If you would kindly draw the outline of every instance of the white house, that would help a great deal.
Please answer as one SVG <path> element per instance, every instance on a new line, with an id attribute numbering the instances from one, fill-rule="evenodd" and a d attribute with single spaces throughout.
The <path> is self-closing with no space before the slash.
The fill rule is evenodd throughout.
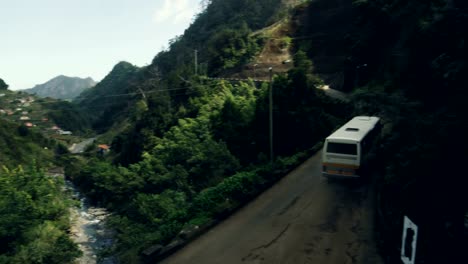
<path id="1" fill-rule="evenodd" d="M 70 131 L 59 130 L 61 129 L 57 130 L 57 133 L 61 135 L 72 135 L 72 132 Z"/>

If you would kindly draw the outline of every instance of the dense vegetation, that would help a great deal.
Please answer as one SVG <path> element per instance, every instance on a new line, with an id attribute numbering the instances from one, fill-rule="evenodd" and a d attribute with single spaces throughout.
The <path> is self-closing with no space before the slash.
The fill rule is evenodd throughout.
<path id="1" fill-rule="evenodd" d="M 69 210 L 72 203 L 68 200 L 67 195 L 63 190 L 63 180 L 55 177 L 46 176 L 40 168 L 46 169 L 64 162 L 62 155 L 68 152 L 67 148 L 53 139 L 45 137 L 37 127 L 31 128 L 8 120 L 3 114 L 0 118 L 0 252 L 0 263 L 70 263 L 81 254 L 76 245 L 70 240 L 69 229 L 70 225 Z M 10 92 L 2 103 L 15 97 L 15 93 Z"/>
<path id="2" fill-rule="evenodd" d="M 222 218 L 257 194 L 320 147 L 320 140 L 353 114 L 381 116 L 384 126 L 379 150 L 380 158 L 374 167 L 377 202 L 378 229 L 382 252 L 390 264 L 398 261 L 403 215 L 409 216 L 419 227 L 417 263 L 466 263 L 467 233 L 464 223 L 468 211 L 467 180 L 460 171 L 466 157 L 468 120 L 464 107 L 467 67 L 466 46 L 467 4 L 460 0 L 376 0 L 357 0 L 345 7 L 346 29 L 329 29 L 345 36 L 346 45 L 330 45 L 322 52 L 328 55 L 337 49 L 344 59 L 343 90 L 353 91 L 352 105 L 330 99 L 315 88 L 322 83 L 313 73 L 314 66 L 308 57 L 313 56 L 317 46 L 311 39 L 293 39 L 294 66 L 287 74 L 274 75 L 273 88 L 275 128 L 275 163 L 269 164 L 268 125 L 268 83 L 215 81 L 205 76 L 223 76 L 250 61 L 260 50 L 264 40 L 255 31 L 272 24 L 286 13 L 280 0 L 213 0 L 204 2 L 205 8 L 183 35 L 172 40 L 168 49 L 159 53 L 148 67 L 138 68 L 126 62 L 118 63 L 104 80 L 74 101 L 91 116 L 92 124 L 72 105 L 65 103 L 52 106 L 50 114 L 64 128 L 85 130 L 91 126 L 99 132 L 107 132 L 122 124 L 112 142 L 112 152 L 107 156 L 89 154 L 90 160 L 72 159 L 65 172 L 96 202 L 114 212 L 108 222 L 117 232 L 117 242 L 113 250 L 124 263 L 139 263 L 141 251 L 154 244 L 167 244 L 183 230 Z M 0 172 L 1 219 L 11 219 L 0 224 L 1 262 L 20 262 L 30 258 L 38 262 L 57 263 L 69 261 L 79 253 L 64 235 L 67 224 L 59 181 L 45 176 L 34 168 L 26 172 L 19 170 Z M 0 164 L 10 164 L 14 156 L 22 163 L 35 159 L 42 166 L 52 155 L 32 154 L 44 147 L 62 149 L 25 128 L 2 122 L 0 128 Z M 314 13 L 317 8 L 335 11 L 330 1 L 320 0 L 304 4 L 299 8 Z M 315 18 L 296 24 L 306 26 L 297 34 L 312 35 L 318 24 Z M 194 50 L 198 50 L 198 68 L 193 67 Z M 0 90 L 9 87 L 0 79 Z M 337 41 L 329 36 L 322 41 Z M 16 221 L 22 225 L 8 228 Z M 54 251 L 66 253 L 52 255 Z"/>
<path id="3" fill-rule="evenodd" d="M 95 117 L 93 125 L 96 130 L 101 133 L 124 122 L 133 112 L 131 107 L 147 93 L 162 96 L 166 94 L 176 96 L 174 100 L 176 104 L 185 99 L 181 94 L 181 90 L 189 86 L 186 81 L 195 73 L 194 60 L 194 54 L 197 49 L 198 64 L 197 71 L 200 75 L 214 76 L 219 75 L 224 71 L 240 66 L 251 59 L 261 49 L 262 39 L 254 37 L 251 33 L 275 22 L 280 16 L 285 14 L 285 9 L 281 0 L 266 0 L 254 1 L 250 0 L 232 1 L 211 0 L 202 2 L 205 8 L 196 18 L 183 35 L 170 40 L 168 49 L 157 54 L 150 65 L 142 68 L 138 68 L 126 62 L 118 63 L 104 80 L 82 94 L 74 101 Z"/>
<path id="4" fill-rule="evenodd" d="M 351 59 L 356 65 L 365 63 L 369 66 L 363 71 L 359 89 L 355 94 L 359 112 L 381 115 L 388 124 L 382 149 L 381 176 L 378 181 L 379 191 L 380 232 L 385 256 L 395 262 L 399 258 L 397 249 L 400 245 L 403 215 L 409 216 L 420 228 L 418 242 L 417 263 L 465 263 L 468 259 L 465 249 L 468 247 L 466 227 L 464 223 L 468 211 L 467 180 L 460 171 L 460 166 L 466 159 L 467 141 L 463 139 L 467 132 L 467 116 L 464 110 L 467 82 L 467 58 L 466 47 L 468 16 L 466 1 L 411 1 L 381 0 L 377 1 L 354 1 L 358 16 L 356 30 L 352 36 L 353 55 Z"/>
<path id="5" fill-rule="evenodd" d="M 129 127 L 112 141 L 112 153 L 107 158 L 97 155 L 89 161 L 73 160 L 66 169 L 67 175 L 76 182 L 90 198 L 114 212 L 108 223 L 117 231 L 117 243 L 114 250 L 125 264 L 138 262 L 141 251 L 152 244 L 167 244 L 184 228 L 202 224 L 224 216 L 256 195 L 320 147 L 319 141 L 346 118 L 343 113 L 349 113 L 349 106 L 329 99 L 316 89 L 320 82 L 312 73 L 312 64 L 302 52 L 296 52 L 295 66 L 288 74 L 276 76 L 272 87 L 274 91 L 275 134 L 279 140 L 274 141 L 276 161 L 270 165 L 268 154 L 268 83 L 258 86 L 249 82 L 231 83 L 211 80 L 195 74 L 192 57 L 185 55 L 200 47 L 208 46 L 199 52 L 201 75 L 216 75 L 247 63 L 260 49 L 262 41 L 250 33 L 275 21 L 275 17 L 281 16 L 281 1 L 211 1 L 183 37 L 173 39 L 169 49 L 158 54 L 150 66 L 140 69 L 124 62 L 119 63 L 103 81 L 77 98 L 75 103 L 94 116 L 93 127 L 100 133 L 125 120 L 130 123 Z M 54 118 L 63 120 L 75 109 L 63 103 L 51 113 Z M 62 109 L 71 110 L 66 114 L 62 113 Z M 81 123 L 78 116 L 74 122 Z"/>
<path id="6" fill-rule="evenodd" d="M 59 178 L 45 176 L 43 172 L 33 168 L 25 170 L 21 167 L 14 170 L 9 170 L 3 167 L 0 173 L 0 263 L 54 263 L 58 264 L 69 263 L 81 254 L 76 244 L 72 242 L 68 233 L 69 221 L 69 211 L 70 203 L 62 189 L 63 183 Z"/>
<path id="7" fill-rule="evenodd" d="M 151 95 L 140 112 L 134 116 L 135 124 L 113 141 L 114 164 L 97 157 L 87 164 L 76 164 L 67 168 L 67 174 L 93 199 L 116 213 L 109 222 L 118 232 L 117 252 L 125 263 L 137 262 L 140 251 L 153 244 L 166 244 L 178 234 L 182 228 L 204 223 L 222 217 L 269 185 L 280 176 L 280 172 L 291 168 L 310 155 L 311 148 L 343 120 L 329 113 L 349 112 L 346 105 L 327 98 L 315 88 L 320 82 L 310 73 L 311 63 L 300 51 L 295 59 L 297 66 L 286 75 L 277 76 L 273 85 L 275 105 L 275 133 L 279 139 L 275 141 L 275 154 L 286 158 L 278 158 L 273 168 L 268 162 L 268 84 L 256 87 L 254 83 L 242 82 L 234 84 L 222 81 L 211 81 L 200 76 L 190 79 L 191 86 L 186 89 L 184 99 L 169 96 Z"/>
<path id="8" fill-rule="evenodd" d="M 107 130 L 115 123 L 122 121 L 128 110 L 135 102 L 134 97 L 141 97 L 135 85 L 139 82 L 141 73 L 139 68 L 127 62 L 119 62 L 104 79 L 95 86 L 86 90 L 78 97 L 74 101 L 80 108 L 84 110 L 91 121 L 93 128 L 98 132 L 103 132 Z"/>
<path id="9" fill-rule="evenodd" d="M 0 124 L 0 166 L 7 166 L 10 168 L 14 168 L 19 165 L 24 164 L 30 164 L 35 160 L 37 165 L 42 167 L 47 166 L 54 160 L 54 154 L 49 150 L 53 150 L 58 145 L 55 141 L 47 139 L 39 133 L 32 131 L 24 126 L 15 124 L 5 120 L 1 119 Z M 46 151 L 44 148 L 50 149 Z"/>
<path id="10" fill-rule="evenodd" d="M 193 49 L 198 50 L 198 60 L 202 67 L 201 72 L 209 76 L 214 76 L 225 70 L 241 65 L 250 59 L 259 48 L 262 40 L 252 37 L 249 33 L 263 28 L 277 21 L 280 16 L 286 12 L 281 0 L 248 0 L 232 1 L 212 0 L 204 1 L 206 8 L 199 14 L 194 22 L 185 32 L 183 36 L 173 39 L 168 50 L 160 53 L 154 58 L 152 66 L 157 67 L 170 83 L 176 79 L 178 74 L 184 76 L 194 72 L 193 63 Z"/>
<path id="11" fill-rule="evenodd" d="M 43 104 L 43 106 L 47 112 L 47 116 L 51 119 L 60 127 L 65 130 L 69 130 L 74 132 L 81 133 L 89 132 L 91 129 L 91 125 L 90 118 L 91 120 L 91 115 L 85 112 L 77 106 L 68 102 L 64 101 L 55 101 L 57 102 Z"/>

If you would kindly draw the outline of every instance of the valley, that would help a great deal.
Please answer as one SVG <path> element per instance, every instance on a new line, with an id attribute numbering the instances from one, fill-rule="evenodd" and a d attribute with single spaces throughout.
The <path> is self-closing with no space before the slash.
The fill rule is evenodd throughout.
<path id="1" fill-rule="evenodd" d="M 181 35 L 176 36 L 147 63 L 141 66 L 125 61 L 125 48 L 113 50 L 136 39 L 119 33 L 106 51 L 119 54 L 105 76 L 97 84 L 91 78 L 72 78 L 60 75 L 35 88 L 38 96 L 9 89 L 8 80 L 0 79 L 0 263 L 281 263 L 400 263 L 416 250 L 407 245 L 417 245 L 416 264 L 463 263 L 467 261 L 468 232 L 467 179 L 459 175 L 459 167 L 446 164 L 464 164 L 468 116 L 464 110 L 466 89 L 466 29 L 468 9 L 463 1 L 331 0 L 302 1 L 270 0 L 211 0 L 201 2 L 201 8 Z M 336 153 L 324 146 L 324 139 L 355 116 L 378 116 L 380 130 L 373 141 L 356 141 L 356 154 Z M 322 176 L 322 156 L 323 152 L 332 152 L 360 162 L 336 171 L 353 173 L 359 169 L 359 179 L 328 179 Z M 403 221 L 408 217 L 419 227 L 418 235 L 402 241 Z M 125 21 L 135 34 L 143 31 L 143 24 L 133 25 L 136 18 Z M 101 31 L 103 37 L 110 29 L 129 29 L 121 24 Z M 97 46 L 101 36 L 94 36 L 92 43 Z M 360 129 L 352 127 L 350 134 Z"/>

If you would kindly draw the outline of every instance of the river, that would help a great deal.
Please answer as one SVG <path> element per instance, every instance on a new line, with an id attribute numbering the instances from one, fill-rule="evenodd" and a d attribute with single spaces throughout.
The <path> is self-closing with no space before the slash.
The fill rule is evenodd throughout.
<path id="1" fill-rule="evenodd" d="M 79 201 L 79 206 L 71 208 L 71 216 L 72 220 L 71 231 L 71 235 L 74 242 L 78 244 L 79 248 L 83 253 L 83 256 L 74 262 L 78 264 L 117 264 L 118 262 L 116 258 L 112 257 L 107 257 L 103 258 L 98 256 L 98 254 L 101 250 L 112 247 L 113 241 L 113 235 L 112 231 L 108 230 L 105 225 L 105 221 L 109 213 L 103 208 L 95 207 L 91 205 L 87 198 L 79 192 L 72 182 L 66 180 L 65 182 L 66 188 L 71 194 L 74 200 Z"/>

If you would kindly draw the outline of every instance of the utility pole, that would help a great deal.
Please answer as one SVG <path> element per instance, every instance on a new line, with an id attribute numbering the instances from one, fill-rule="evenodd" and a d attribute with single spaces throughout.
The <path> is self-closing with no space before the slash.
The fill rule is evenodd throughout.
<path id="1" fill-rule="evenodd" d="M 142 94 L 142 97 L 146 102 L 147 98 L 143 90 L 139 87 L 137 87 L 141 94 Z"/>
<path id="2" fill-rule="evenodd" d="M 269 129 L 270 149 L 270 160 L 272 167 L 274 158 L 273 153 L 273 103 L 272 88 L 273 90 L 272 81 L 272 67 L 270 67 L 269 70 Z"/>
<path id="3" fill-rule="evenodd" d="M 199 74 L 198 73 L 198 51 L 196 48 L 194 51 L 194 57 L 195 75 Z"/>
<path id="4" fill-rule="evenodd" d="M 258 65 L 259 64 L 254 64 L 253 67 L 253 78 L 255 81 L 256 77 L 256 68 Z"/>

